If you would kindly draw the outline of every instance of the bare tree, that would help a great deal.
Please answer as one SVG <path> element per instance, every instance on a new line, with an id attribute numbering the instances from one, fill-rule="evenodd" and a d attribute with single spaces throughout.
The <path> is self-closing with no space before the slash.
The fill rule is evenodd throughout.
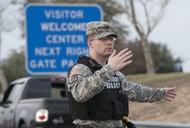
<path id="1" fill-rule="evenodd" d="M 9 0 L 3 1 L 5 0 L 0 0 L 0 83 L 1 87 L 0 87 L 2 91 L 6 91 L 4 90 L 6 89 L 8 85 L 6 77 L 4 71 L 2 70 L 1 57 L 2 40 L 1 35 L 3 31 L 9 32 L 10 31 L 14 29 L 19 25 L 17 24 L 15 23 L 20 23 L 18 22 L 20 21 L 16 22 L 15 19 L 10 19 L 8 20 L 2 16 L 3 12 L 4 14 L 6 10 L 9 6 L 15 4 L 13 5 L 20 4 L 21 0 Z M 14 18 L 16 18 L 12 15 L 9 14 L 8 17 L 9 19 L 12 16 Z"/>
<path id="2" fill-rule="evenodd" d="M 146 64 L 147 73 L 155 73 L 155 68 L 153 60 L 151 53 L 150 47 L 148 42 L 148 38 L 150 34 L 155 28 L 161 20 L 162 19 L 166 8 L 169 2 L 169 0 L 124 0 L 125 4 L 125 6 L 124 8 L 126 12 L 127 16 L 128 19 L 134 28 L 140 38 L 140 42 L 143 50 Z"/>
<path id="3" fill-rule="evenodd" d="M 1 90 L 4 91 L 5 91 L 6 87 L 8 86 L 6 78 L 4 73 L 2 69 L 1 62 L 1 51 L 2 41 L 1 34 L 3 26 L 2 25 L 2 18 L 1 17 L 3 16 L 1 16 L 4 11 L 8 5 L 9 4 L 9 0 L 8 3 L 3 3 L 2 0 L 0 2 L 0 80 Z M 1 6 L 4 5 L 6 6 Z"/>

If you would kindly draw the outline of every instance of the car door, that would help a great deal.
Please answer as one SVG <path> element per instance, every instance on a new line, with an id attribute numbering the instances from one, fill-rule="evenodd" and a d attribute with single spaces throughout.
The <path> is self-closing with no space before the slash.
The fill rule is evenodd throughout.
<path id="1" fill-rule="evenodd" d="M 17 104 L 20 98 L 21 93 L 19 92 L 22 90 L 22 86 L 19 84 L 17 85 L 11 85 L 5 93 L 5 97 L 4 97 L 2 102 L 1 105 L 0 110 L 1 114 L 0 119 L 0 128 L 12 128 L 16 127 L 14 125 L 14 118 L 16 117 L 14 117 L 16 109 Z"/>
<path id="2" fill-rule="evenodd" d="M 7 90 L 5 91 L 4 96 L 0 104 L 0 128 L 6 128 L 7 123 L 8 123 L 5 116 L 6 116 L 5 112 L 7 107 L 8 102 L 7 104 L 7 99 L 13 87 L 14 86 L 9 86 Z"/>
<path id="3" fill-rule="evenodd" d="M 3 128 L 4 122 L 5 124 L 4 119 L 4 112 L 3 103 L 1 99 L 0 104 L 0 128 Z"/>

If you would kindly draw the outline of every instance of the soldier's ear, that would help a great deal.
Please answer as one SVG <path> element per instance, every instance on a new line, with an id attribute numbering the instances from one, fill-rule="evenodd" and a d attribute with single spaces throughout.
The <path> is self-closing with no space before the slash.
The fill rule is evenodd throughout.
<path id="1" fill-rule="evenodd" d="M 89 48 L 93 48 L 93 40 L 89 39 L 88 40 L 87 39 Z"/>
<path id="2" fill-rule="evenodd" d="M 93 37 L 94 36 L 87 36 L 87 41 L 89 48 L 93 48 L 93 39 L 92 41 Z"/>
<path id="3" fill-rule="evenodd" d="M 89 45 L 90 48 L 93 48 L 93 41 L 89 41 L 88 45 Z"/>

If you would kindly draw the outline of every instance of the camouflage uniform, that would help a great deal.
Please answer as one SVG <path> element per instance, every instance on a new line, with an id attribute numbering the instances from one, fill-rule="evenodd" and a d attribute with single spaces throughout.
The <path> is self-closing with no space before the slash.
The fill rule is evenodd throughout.
<path id="1" fill-rule="evenodd" d="M 88 100 L 103 90 L 106 83 L 109 79 L 111 79 L 114 74 L 110 68 L 109 65 L 105 65 L 102 69 L 97 71 L 93 74 L 90 69 L 86 66 L 82 64 L 76 64 L 72 69 L 70 73 L 70 75 L 68 79 L 68 91 L 70 91 L 75 99 L 79 102 L 84 102 Z M 141 84 L 134 83 L 129 81 L 125 75 L 118 71 L 118 72 L 115 73 L 120 77 L 121 83 L 123 89 L 123 93 L 125 93 L 131 101 L 144 102 L 151 102 L 158 101 L 162 99 L 165 93 L 163 89 L 156 88 L 152 88 L 145 86 Z M 76 119 L 73 124 L 86 124 L 92 126 L 94 126 L 100 128 L 111 128 L 122 127 L 122 121 L 115 120 L 99 121 L 91 121 Z"/>
<path id="2" fill-rule="evenodd" d="M 77 64 L 71 69 L 67 82 L 68 90 L 72 95 L 75 100 L 79 102 L 85 102 L 87 101 L 94 96 L 102 91 L 106 85 L 107 82 L 113 77 L 114 73 L 111 69 L 109 65 L 105 65 L 101 68 L 103 69 L 98 70 L 94 73 L 92 73 L 90 69 L 85 65 L 81 64 Z M 152 88 L 145 86 L 141 84 L 130 82 L 124 74 L 119 71 L 118 70 L 115 74 L 120 77 L 118 78 L 120 79 L 123 93 L 127 95 L 129 100 L 131 101 L 144 102 L 151 102 L 158 101 L 162 99 L 163 99 L 165 93 L 164 89 L 158 88 Z M 77 119 L 72 122 L 77 125 L 77 124 L 86 125 L 97 128 L 121 128 L 123 124 L 122 125 L 122 120 L 113 120 L 99 121 L 83 120 Z M 90 35 L 96 34 L 97 31 L 92 31 L 95 29 L 90 29 L 92 27 L 97 27 L 98 31 L 99 32 L 104 31 L 104 33 L 106 29 L 108 35 L 112 34 L 116 36 L 117 35 L 111 31 L 108 24 L 105 24 L 109 27 L 104 28 L 105 26 L 102 28 L 98 29 L 98 28 L 103 25 L 101 23 L 98 27 L 93 24 L 92 25 L 89 29 L 87 28 L 87 36 Z M 105 34 L 99 34 L 98 38 L 106 36 Z"/>

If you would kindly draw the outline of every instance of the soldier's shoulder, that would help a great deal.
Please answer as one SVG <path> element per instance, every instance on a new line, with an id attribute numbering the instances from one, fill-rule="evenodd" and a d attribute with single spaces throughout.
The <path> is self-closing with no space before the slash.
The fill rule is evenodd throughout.
<path id="1" fill-rule="evenodd" d="M 78 64 L 74 65 L 72 69 L 71 68 L 71 72 L 73 70 L 89 70 L 89 69 L 86 65 L 82 64 Z"/>
<path id="2" fill-rule="evenodd" d="M 73 66 L 70 72 L 70 75 L 77 74 L 83 74 L 86 73 L 84 74 L 89 73 L 92 71 L 89 69 L 90 68 L 83 64 L 77 64 Z"/>

